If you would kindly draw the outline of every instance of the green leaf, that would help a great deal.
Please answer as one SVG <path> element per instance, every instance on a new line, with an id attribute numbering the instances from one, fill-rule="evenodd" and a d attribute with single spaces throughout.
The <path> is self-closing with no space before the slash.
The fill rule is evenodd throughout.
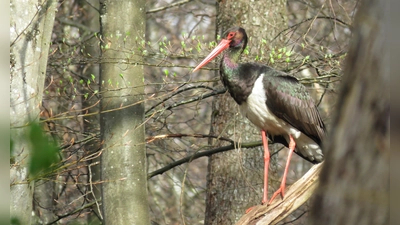
<path id="1" fill-rule="evenodd" d="M 199 53 L 201 50 L 201 46 L 200 42 L 198 43 L 196 48 Z"/>
<path id="2" fill-rule="evenodd" d="M 184 38 L 185 38 L 186 34 L 187 35 L 186 31 L 182 31 L 181 33 Z"/>
<path id="3" fill-rule="evenodd" d="M 21 225 L 21 223 L 19 219 L 20 218 L 15 217 L 11 217 L 10 222 L 11 225 Z"/>
<path id="4" fill-rule="evenodd" d="M 169 73 L 168 69 L 165 69 L 164 72 L 166 77 L 167 77 Z"/>
<path id="5" fill-rule="evenodd" d="M 10 164 L 14 164 L 15 163 L 13 154 L 14 150 L 14 142 L 10 137 Z"/>
<path id="6" fill-rule="evenodd" d="M 249 54 L 249 50 L 248 45 L 244 50 L 244 54 L 247 55 Z"/>
<path id="7" fill-rule="evenodd" d="M 95 80 L 95 75 L 93 74 L 91 74 L 91 77 L 94 82 Z"/>
<path id="8" fill-rule="evenodd" d="M 29 126 L 28 139 L 31 144 L 31 155 L 30 159 L 29 168 L 30 175 L 34 177 L 40 173 L 45 173 L 51 171 L 51 166 L 59 161 L 58 153 L 58 149 L 55 144 L 50 138 L 46 137 L 38 123 L 34 123 Z"/>

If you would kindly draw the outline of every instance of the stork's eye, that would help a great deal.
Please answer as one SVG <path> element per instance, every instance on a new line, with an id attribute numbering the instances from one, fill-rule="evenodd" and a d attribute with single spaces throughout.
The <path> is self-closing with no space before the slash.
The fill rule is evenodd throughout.
<path id="1" fill-rule="evenodd" d="M 235 32 L 232 32 L 228 33 L 227 39 L 231 39 L 235 36 Z"/>

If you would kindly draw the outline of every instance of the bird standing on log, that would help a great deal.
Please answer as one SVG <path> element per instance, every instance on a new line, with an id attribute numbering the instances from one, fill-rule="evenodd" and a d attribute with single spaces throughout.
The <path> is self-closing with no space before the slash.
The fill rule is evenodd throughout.
<path id="1" fill-rule="evenodd" d="M 207 64 L 224 51 L 220 66 L 220 77 L 222 82 L 239 106 L 242 114 L 261 130 L 262 139 L 264 150 L 264 184 L 262 204 L 271 203 L 275 197 L 279 194 L 284 197 L 286 178 L 291 157 L 294 151 L 300 156 L 313 163 L 319 163 L 323 161 L 323 155 L 321 147 L 321 143 L 325 132 L 325 126 L 314 102 L 307 90 L 295 77 L 267 66 L 253 63 L 238 63 L 240 57 L 247 45 L 248 38 L 244 29 L 240 27 L 234 27 L 229 29 L 224 33 L 223 38 L 216 48 L 193 70 L 193 72 L 198 70 Z M 273 137 L 274 140 L 285 145 L 289 148 L 289 152 L 285 168 L 280 187 L 273 195 L 268 203 L 268 172 L 270 155 L 268 147 L 267 134 Z"/>

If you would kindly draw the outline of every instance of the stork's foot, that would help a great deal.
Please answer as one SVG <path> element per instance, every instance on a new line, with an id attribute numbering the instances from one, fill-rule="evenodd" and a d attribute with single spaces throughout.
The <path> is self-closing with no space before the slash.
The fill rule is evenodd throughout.
<path id="1" fill-rule="evenodd" d="M 268 200 L 266 196 L 263 196 L 263 199 L 261 205 L 264 205 L 268 203 L 269 206 Z M 256 207 L 257 206 L 253 206 L 249 208 L 245 211 L 246 214 L 250 212 L 250 211 Z"/>
<path id="2" fill-rule="evenodd" d="M 251 210 L 255 208 L 255 206 L 253 206 L 251 207 L 247 209 L 246 208 L 245 214 L 249 213 Z"/>
<path id="3" fill-rule="evenodd" d="M 285 187 L 284 183 L 283 185 L 281 185 L 279 189 L 275 192 L 268 203 L 269 206 L 277 195 L 278 197 L 278 194 L 280 194 L 283 200 L 284 197 Z"/>

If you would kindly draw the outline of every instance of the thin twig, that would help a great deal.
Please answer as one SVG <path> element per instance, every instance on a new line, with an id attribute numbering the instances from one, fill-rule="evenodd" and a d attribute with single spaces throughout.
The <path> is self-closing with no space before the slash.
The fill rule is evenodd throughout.
<path id="1" fill-rule="evenodd" d="M 93 189 L 92 177 L 91 166 L 99 164 L 101 162 L 95 162 L 88 165 L 89 174 L 89 177 L 90 191 L 95 201 L 99 215 L 101 219 L 102 221 L 103 219 L 102 212 L 101 212 L 99 203 L 98 202 Z"/>
<path id="2" fill-rule="evenodd" d="M 193 0 L 184 0 L 179 2 L 173 3 L 171 4 L 163 7 L 155 8 L 157 9 L 152 9 L 147 11 L 146 14 L 154 13 L 165 10 L 169 8 L 170 8 L 182 5 L 187 3 Z"/>
<path id="3" fill-rule="evenodd" d="M 226 92 L 226 89 L 219 89 L 221 90 L 216 90 L 212 92 L 202 95 L 199 96 L 191 99 L 186 100 L 176 103 L 164 108 L 157 111 L 155 112 L 157 113 L 162 112 L 166 110 L 171 110 L 169 109 L 175 108 L 179 106 L 191 103 L 199 100 L 208 98 L 216 95 L 221 94 Z M 146 118 L 150 116 L 151 115 L 146 114 L 145 116 Z"/>
<path id="4" fill-rule="evenodd" d="M 230 139 L 222 137 L 212 135 L 196 134 L 161 134 L 163 135 L 151 136 L 146 138 L 146 143 L 149 143 L 154 141 L 158 139 L 173 138 L 191 137 L 200 138 L 217 138 L 217 139 L 229 142 L 234 145 L 234 141 Z"/>
<path id="5" fill-rule="evenodd" d="M 174 96 L 183 92 L 194 89 L 200 88 L 209 89 L 207 90 L 212 90 L 214 91 L 211 87 L 203 85 L 196 85 L 198 86 L 194 86 L 188 87 L 184 89 L 179 90 L 170 95 L 163 99 L 159 102 L 154 105 L 144 113 L 147 114 L 159 105 L 163 103 Z"/>

